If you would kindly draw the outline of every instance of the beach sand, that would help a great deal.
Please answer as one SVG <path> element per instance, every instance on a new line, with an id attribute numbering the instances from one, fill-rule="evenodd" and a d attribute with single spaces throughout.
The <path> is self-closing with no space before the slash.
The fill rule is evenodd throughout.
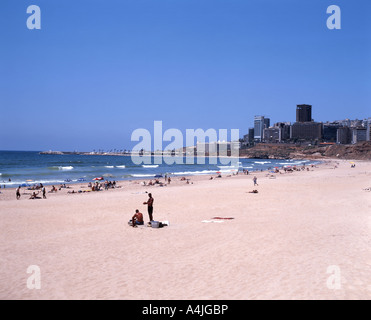
<path id="1" fill-rule="evenodd" d="M 63 189 L 55 194 L 47 194 L 47 199 L 29 200 L 24 189 L 20 200 L 15 200 L 15 189 L 0 189 L 0 299 L 179 299 L 183 300 L 204 299 L 230 300 L 237 299 L 371 299 L 371 193 L 363 189 L 371 187 L 371 162 L 354 161 L 357 167 L 351 169 L 349 161 L 333 160 L 304 171 L 281 174 L 254 173 L 209 180 L 209 176 L 192 177 L 189 185 L 175 177 L 167 187 L 146 187 L 132 181 L 119 182 L 122 188 L 106 191 L 75 194 L 66 194 L 73 189 Z M 154 198 L 154 219 L 160 221 L 168 220 L 171 225 L 158 229 L 143 226 L 136 228 L 129 227 L 127 223 L 137 208 L 142 212 L 147 224 L 148 216 L 144 202 L 148 197 L 146 191 L 152 193 Z M 35 273 L 27 273 L 28 266 L 37 266 L 40 271 L 40 289 L 27 288 L 28 279 Z M 252 179 L 256 174 L 259 186 L 254 187 Z M 229 220 L 211 219 L 215 217 L 234 218 Z M 77 192 L 82 184 L 72 186 Z M 257 188 L 258 193 L 248 193 Z"/>

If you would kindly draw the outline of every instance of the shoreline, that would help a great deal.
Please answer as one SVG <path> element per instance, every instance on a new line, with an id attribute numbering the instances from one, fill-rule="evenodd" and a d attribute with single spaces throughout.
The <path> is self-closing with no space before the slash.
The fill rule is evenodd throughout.
<path id="1" fill-rule="evenodd" d="M 100 181 L 102 184 L 106 181 L 115 181 L 119 186 L 124 184 L 124 185 L 132 183 L 135 184 L 152 181 L 156 180 L 155 176 L 156 174 L 146 177 L 131 177 L 131 178 L 115 180 L 108 177 Z M 182 176 L 187 179 L 202 180 L 206 180 L 210 179 L 210 176 L 215 176 L 217 172 L 213 173 L 197 174 L 182 174 L 166 173 L 171 180 L 176 179 L 181 179 Z M 66 185 L 67 188 L 71 187 L 72 188 L 82 185 L 86 185 L 90 183 L 94 184 L 96 182 L 92 180 L 88 180 L 80 182 L 77 181 L 73 182 L 65 182 L 67 181 L 52 183 L 42 183 L 46 188 L 50 189 L 53 185 L 58 188 L 62 185 Z M 0 192 L 7 190 L 14 190 L 18 188 L 18 185 L 12 186 L 8 186 L 6 182 L 0 183 Z M 248 170 L 250 176 L 254 174 L 265 173 L 269 172 L 273 168 L 266 168 L 268 169 L 254 170 Z M 228 172 L 222 172 L 221 174 L 222 176 L 239 175 L 244 175 L 243 171 L 239 167 L 238 174 L 233 173 L 232 171 Z M 314 161 L 318 162 L 320 160 L 310 159 L 301 159 L 289 159 L 292 161 Z M 335 159 L 327 159 L 315 164 L 317 166 L 327 162 L 335 161 Z M 32 191 L 27 188 L 29 188 L 40 184 L 38 183 L 34 184 L 31 184 L 30 187 L 21 187 L 21 190 L 27 190 Z M 157 179 L 164 182 L 164 174 L 163 177 Z M 283 170 L 283 164 L 278 170 Z M 258 160 L 271 160 L 269 159 L 255 159 Z M 288 160 L 286 159 L 274 159 L 277 160 Z M 312 164 L 306 164 L 303 166 L 308 166 Z M 296 166 L 301 167 L 301 165 L 293 165 Z M 3 188 L 3 185 L 6 185 L 6 188 Z M 0 201 L 2 199 L 0 194 Z M 356 161 L 361 161 L 359 160 L 353 160 Z M 219 169 L 219 171 L 223 169 Z"/>
<path id="2" fill-rule="evenodd" d="M 272 177 L 286 175 L 291 175 L 296 172 L 302 172 L 300 169 L 285 173 L 281 167 L 278 173 L 271 173 L 271 169 L 251 171 L 246 175 L 240 170 L 238 174 L 228 173 L 222 173 L 219 179 L 216 174 L 181 175 L 174 175 L 170 176 L 171 182 L 169 186 L 167 181 L 165 181 L 164 177 L 155 179 L 154 177 L 142 178 L 137 178 L 122 180 L 110 180 L 110 179 L 98 181 L 101 185 L 100 191 L 92 191 L 91 187 L 88 187 L 89 183 L 94 186 L 97 181 L 72 182 L 58 183 L 46 185 L 46 198 L 69 194 L 74 191 L 72 195 L 79 194 L 88 194 L 86 193 L 99 194 L 109 192 L 117 192 L 121 190 L 133 190 L 133 191 L 145 189 L 154 189 L 178 186 L 183 186 L 189 184 L 197 183 L 203 181 L 210 181 L 212 176 L 214 181 L 223 178 L 244 179 L 248 179 L 252 180 L 255 175 L 259 179 L 265 177 Z M 370 163 L 370 161 L 362 160 L 342 160 L 328 159 L 314 165 L 303 165 L 311 171 L 315 169 L 328 169 L 328 166 L 333 166 L 335 169 L 339 163 L 347 163 L 351 162 L 360 163 Z M 15 200 L 15 192 L 17 187 L 0 188 L 0 202 L 3 201 Z M 38 192 L 38 196 L 42 199 L 42 193 L 41 189 L 28 189 L 31 187 L 21 187 L 21 200 L 28 200 L 28 196 L 31 196 L 34 191 Z M 116 187 L 105 190 L 104 185 L 106 181 L 116 181 Z M 147 185 L 151 180 L 154 184 L 156 179 L 162 184 Z M 50 192 L 53 186 L 57 188 L 57 192 Z M 300 168 L 303 166 L 297 166 Z M 67 187 L 62 187 L 64 185 Z"/>

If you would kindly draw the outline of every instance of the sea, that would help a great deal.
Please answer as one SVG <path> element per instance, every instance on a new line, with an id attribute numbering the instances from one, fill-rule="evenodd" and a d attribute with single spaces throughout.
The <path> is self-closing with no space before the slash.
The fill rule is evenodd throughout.
<path id="1" fill-rule="evenodd" d="M 144 164 L 137 164 L 133 162 L 131 156 L 109 155 L 53 154 L 42 154 L 38 151 L 0 151 L 0 183 L 1 187 L 31 186 L 36 184 L 53 185 L 92 181 L 97 178 L 102 178 L 109 181 L 113 181 L 160 178 L 166 175 L 172 177 L 182 176 L 205 175 L 215 176 L 220 173 L 220 175 L 242 173 L 245 169 L 250 172 L 272 170 L 276 167 L 309 165 L 318 163 L 318 161 L 309 160 L 249 159 L 244 158 L 234 159 L 228 165 L 229 158 L 193 158 L 193 164 L 188 164 L 185 158 L 179 159 L 173 164 L 164 158 L 160 161 L 152 156 L 149 162 L 149 158 Z"/>

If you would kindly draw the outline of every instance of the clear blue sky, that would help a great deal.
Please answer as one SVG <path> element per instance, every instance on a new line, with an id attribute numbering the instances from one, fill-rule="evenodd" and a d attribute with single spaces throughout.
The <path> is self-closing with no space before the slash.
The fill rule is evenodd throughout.
<path id="1" fill-rule="evenodd" d="M 131 132 L 139 127 L 152 131 L 154 120 L 162 120 L 164 128 L 193 129 L 240 129 L 241 137 L 253 125 L 253 115 L 264 115 L 271 118 L 271 123 L 282 121 L 295 121 L 296 104 L 312 104 L 314 121 L 362 118 L 371 117 L 371 1 L 365 0 L 125 0 L 87 1 L 53 0 L 2 0 L 0 10 L 0 150 L 76 150 L 89 151 L 95 149 L 130 148 L 135 144 L 130 141 Z M 341 8 L 341 30 L 330 30 L 326 27 L 327 7 L 334 4 Z M 34 4 L 41 7 L 41 30 L 28 30 L 26 24 L 28 6 Z"/>

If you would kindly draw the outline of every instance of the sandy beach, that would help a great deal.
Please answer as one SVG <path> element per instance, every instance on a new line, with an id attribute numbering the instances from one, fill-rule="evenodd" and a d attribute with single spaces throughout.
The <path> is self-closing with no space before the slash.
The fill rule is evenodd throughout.
<path id="1" fill-rule="evenodd" d="M 355 161 L 356 167 L 352 169 L 349 161 L 331 160 L 308 170 L 277 174 L 264 172 L 210 179 L 210 176 L 191 177 L 190 185 L 176 177 L 165 187 L 143 186 L 137 181 L 118 182 L 119 188 L 105 191 L 68 194 L 71 190 L 86 190 L 86 183 L 74 185 L 72 189 L 63 189 L 54 194 L 47 193 L 47 199 L 29 200 L 30 190 L 21 190 L 21 200 L 15 200 L 15 189 L 1 189 L 0 200 L 0 299 L 216 299 L 220 300 L 241 299 L 371 299 L 371 192 L 365 188 L 371 188 L 371 161 Z M 127 222 L 138 208 L 143 214 L 146 225 L 148 221 L 147 207 L 142 203 L 149 198 L 146 192 L 151 192 L 154 198 L 154 220 L 169 221 L 169 225 L 158 229 L 142 226 L 135 228 L 129 227 Z M 29 266 L 37 266 L 40 271 L 40 289 L 28 288 Z M 256 174 L 259 186 L 254 186 L 252 178 Z M 340 286 L 334 285 L 338 276 Z M 259 193 L 249 193 L 256 188 Z"/>

